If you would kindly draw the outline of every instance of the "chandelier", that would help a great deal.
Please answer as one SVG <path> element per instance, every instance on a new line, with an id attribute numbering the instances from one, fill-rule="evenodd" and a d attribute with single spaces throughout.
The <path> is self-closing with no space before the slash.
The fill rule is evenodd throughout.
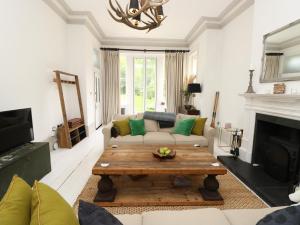
<path id="1" fill-rule="evenodd" d="M 117 0 L 114 0 L 117 6 L 116 8 L 111 0 L 109 0 L 110 8 L 111 6 L 112 11 L 108 10 L 109 13 L 114 20 L 120 23 L 123 23 L 130 27 L 134 29 L 141 30 L 148 30 L 148 32 L 160 26 L 162 22 L 165 18 L 163 10 L 163 5 L 170 0 L 130 0 L 130 4 L 126 6 L 126 9 L 122 9 L 122 8 Z M 113 11 L 115 14 L 114 16 Z"/>

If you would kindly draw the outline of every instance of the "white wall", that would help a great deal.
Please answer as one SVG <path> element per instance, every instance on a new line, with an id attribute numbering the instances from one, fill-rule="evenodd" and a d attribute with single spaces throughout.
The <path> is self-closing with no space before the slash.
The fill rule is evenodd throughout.
<path id="1" fill-rule="evenodd" d="M 256 0 L 254 7 L 254 27 L 252 41 L 253 39 L 252 58 L 252 63 L 257 72 L 254 81 L 254 85 L 257 92 L 262 93 L 266 93 L 270 92 L 273 88 L 273 83 L 269 84 L 260 84 L 259 79 L 261 71 L 261 64 L 263 44 L 263 37 L 264 35 L 284 26 L 299 19 L 300 19 L 299 9 L 300 7 L 300 0 Z M 294 82 L 286 82 L 287 86 L 287 93 L 290 93 L 292 89 L 300 91 L 300 81 Z"/>
<path id="2" fill-rule="evenodd" d="M 243 128 L 244 110 L 244 105 L 245 99 L 238 94 L 244 93 L 247 89 L 249 78 L 249 73 L 251 57 L 252 43 L 253 17 L 254 8 L 253 5 L 224 27 L 221 32 L 222 38 L 222 53 L 220 78 L 218 80 L 220 93 L 219 116 L 218 120 L 223 124 L 228 122 L 232 124 L 233 127 Z"/>
<path id="3" fill-rule="evenodd" d="M 52 81 L 53 77 L 52 71 L 55 69 L 65 70 L 66 52 L 66 28 L 67 26 L 64 21 L 60 18 L 43 2 L 39 0 L 10 0 L 8 1 L 1 1 L 0 12 L 0 25 L 1 29 L 0 42 L 0 66 L 1 70 L 0 77 L 0 111 L 29 107 L 33 109 L 33 118 L 35 137 L 35 141 L 42 141 L 48 138 L 51 134 L 51 128 L 61 122 L 61 113 L 57 89 L 55 85 Z"/>
<path id="4" fill-rule="evenodd" d="M 221 48 L 221 41 L 218 30 L 206 30 L 202 35 L 197 38 L 195 42 L 191 46 L 191 54 L 198 54 L 198 67 L 197 82 L 201 83 L 202 87 L 202 94 L 196 94 L 196 97 L 194 99 L 194 104 L 197 108 L 201 110 L 201 116 L 211 118 L 213 109 L 214 97 L 217 90 L 217 77 L 220 72 L 220 58 L 218 54 Z"/>
<path id="5" fill-rule="evenodd" d="M 61 70 L 72 73 L 79 73 L 81 89 L 83 99 L 86 122 L 90 127 L 94 122 L 94 107 L 93 48 L 99 48 L 99 43 L 83 25 L 68 25 L 47 5 L 42 0 L 10 0 L 8 1 L 2 1 L 0 7 L 0 25 L 1 29 L 0 42 L 0 66 L 1 70 L 0 77 L 0 111 L 29 107 L 31 107 L 33 112 L 33 117 L 35 141 L 46 141 L 52 134 L 52 128 L 62 122 L 62 117 L 58 91 L 56 85 L 53 81 L 53 70 Z M 68 115 L 75 116 L 79 114 L 78 105 L 66 100 Z M 77 100 L 75 89 L 64 85 L 66 98 Z"/>
<path id="6" fill-rule="evenodd" d="M 206 30 L 191 46 L 192 54 L 197 50 L 198 56 L 198 81 L 203 85 L 203 92 L 196 97 L 195 104 L 201 110 L 202 115 L 211 119 L 212 115 L 215 92 L 220 90 L 220 97 L 217 121 L 220 121 L 223 126 L 225 122 L 229 122 L 236 127 L 242 127 L 243 123 L 244 99 L 238 95 L 247 89 L 251 52 L 253 16 L 253 7 L 250 7 L 240 15 L 220 30 Z"/>
<path id="7" fill-rule="evenodd" d="M 95 69 L 94 64 L 94 50 L 100 48 L 100 44 L 89 31 L 85 26 L 73 25 L 68 25 L 67 32 L 68 36 L 67 51 L 67 67 L 69 72 L 79 75 L 80 86 L 81 88 L 81 92 L 84 108 L 85 121 L 91 133 L 95 130 L 95 119 L 94 86 L 94 73 Z M 69 102 L 68 109 L 68 114 L 71 118 L 79 115 L 78 102 L 76 96 L 72 95 Z M 76 101 L 72 101 L 72 99 Z"/>

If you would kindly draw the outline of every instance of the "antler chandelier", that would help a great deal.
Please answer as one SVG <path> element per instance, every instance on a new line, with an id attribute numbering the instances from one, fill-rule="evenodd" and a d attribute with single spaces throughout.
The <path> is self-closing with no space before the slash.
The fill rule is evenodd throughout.
<path id="1" fill-rule="evenodd" d="M 116 8 L 113 4 L 111 0 L 109 0 L 109 5 L 110 3 L 111 9 L 115 12 L 115 16 L 109 9 L 108 11 L 112 18 L 119 23 L 123 23 L 132 28 L 139 30 L 148 30 L 148 32 L 160 26 L 162 22 L 166 17 L 163 12 L 163 5 L 170 0 L 130 0 L 129 6 L 127 5 L 125 10 L 123 10 L 118 1 L 114 0 L 117 6 Z M 146 18 L 149 20 L 144 20 Z"/>

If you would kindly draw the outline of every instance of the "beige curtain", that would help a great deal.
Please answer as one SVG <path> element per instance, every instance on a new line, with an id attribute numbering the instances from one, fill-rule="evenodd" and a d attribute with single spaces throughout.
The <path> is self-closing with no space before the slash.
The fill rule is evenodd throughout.
<path id="1" fill-rule="evenodd" d="M 267 80 L 273 80 L 279 78 L 280 74 L 279 73 L 280 63 L 280 59 L 281 55 L 277 54 L 279 55 L 267 55 L 265 56 L 264 73 L 264 79 Z"/>
<path id="2" fill-rule="evenodd" d="M 101 55 L 101 65 L 102 69 L 101 78 L 102 82 L 101 83 L 102 89 L 101 87 L 102 101 L 102 114 L 103 124 L 107 124 L 112 121 L 113 116 L 119 113 L 120 109 L 120 105 L 119 80 L 119 51 L 102 50 Z"/>
<path id="3" fill-rule="evenodd" d="M 177 113 L 180 112 L 183 105 L 182 92 L 184 85 L 185 60 L 186 54 L 183 52 L 167 52 L 165 56 L 165 64 L 166 84 L 167 112 L 173 112 Z"/>

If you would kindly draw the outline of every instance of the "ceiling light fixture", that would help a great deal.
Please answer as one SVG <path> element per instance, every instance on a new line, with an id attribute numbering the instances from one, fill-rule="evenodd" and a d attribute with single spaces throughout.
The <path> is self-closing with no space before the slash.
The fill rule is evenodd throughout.
<path id="1" fill-rule="evenodd" d="M 160 26 L 163 20 L 165 20 L 166 16 L 164 16 L 163 5 L 170 0 L 130 0 L 129 6 L 127 5 L 125 10 L 123 10 L 118 1 L 114 0 L 117 6 L 116 8 L 113 4 L 111 0 L 109 0 L 110 8 L 111 6 L 112 11 L 108 10 L 109 13 L 114 20 L 120 23 L 123 23 L 132 28 L 139 30 L 148 30 L 148 32 Z M 145 18 L 148 19 L 149 20 L 145 20 Z M 115 12 L 115 15 L 112 13 Z"/>

